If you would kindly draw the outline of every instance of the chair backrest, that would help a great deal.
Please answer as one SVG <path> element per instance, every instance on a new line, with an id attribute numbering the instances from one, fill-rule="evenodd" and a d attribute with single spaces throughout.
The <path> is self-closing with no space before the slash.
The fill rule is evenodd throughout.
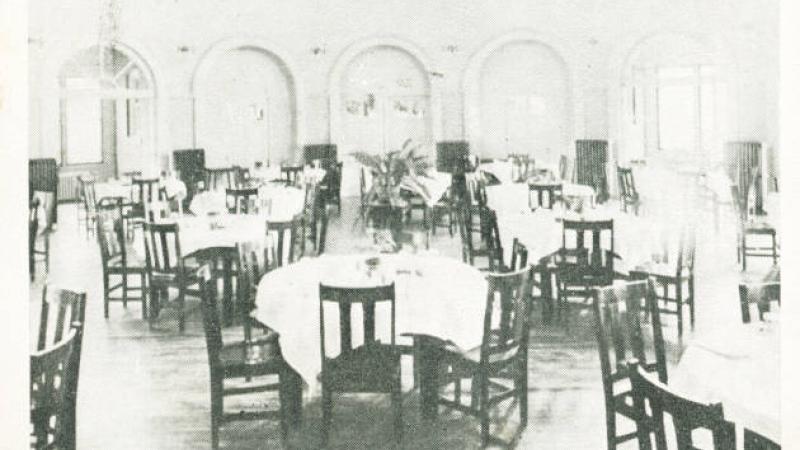
<path id="1" fill-rule="evenodd" d="M 255 212 L 258 195 L 258 188 L 234 188 L 236 189 L 226 188 L 226 202 L 229 212 L 236 214 L 251 214 Z"/>
<path id="2" fill-rule="evenodd" d="M 764 313 L 771 311 L 771 302 L 776 302 L 780 305 L 780 282 L 755 283 L 746 283 L 739 284 L 739 294 L 742 323 L 750 323 L 752 319 L 752 313 L 756 313 L 759 320 L 764 321 Z"/>
<path id="3" fill-rule="evenodd" d="M 216 280 L 212 275 L 212 269 L 211 264 L 205 263 L 198 272 L 199 276 L 199 281 L 204 333 L 206 340 L 207 349 L 211 379 L 214 380 L 224 368 L 220 356 L 223 345 L 222 332 L 222 323 L 217 302 L 217 291 Z"/>
<path id="4" fill-rule="evenodd" d="M 85 210 L 90 213 L 94 212 L 96 210 L 97 200 L 95 190 L 95 184 L 96 182 L 94 178 L 90 176 L 79 176 L 78 178 L 81 188 L 82 197 L 84 204 Z"/>
<path id="5" fill-rule="evenodd" d="M 534 183 L 536 184 L 529 184 L 529 207 L 532 209 L 538 208 L 551 209 L 555 206 L 557 200 L 561 198 L 563 189 L 563 185 L 560 183 L 546 184 Z M 531 197 L 532 193 L 536 201 L 535 203 Z"/>
<path id="6" fill-rule="evenodd" d="M 75 364 L 75 359 L 78 331 L 72 328 L 65 336 L 53 345 L 32 353 L 30 357 L 30 414 L 32 429 L 32 435 L 35 441 L 32 447 L 39 449 L 75 449 L 75 407 L 76 397 L 71 390 L 77 387 L 78 369 Z"/>
<path id="7" fill-rule="evenodd" d="M 330 357 L 346 354 L 359 346 L 353 346 L 354 339 L 352 321 L 352 305 L 360 305 L 363 322 L 361 327 L 364 346 L 380 341 L 376 335 L 376 308 L 379 304 L 388 303 L 390 309 L 389 334 L 390 345 L 395 345 L 395 287 L 393 283 L 388 285 L 364 288 L 336 287 L 319 284 L 319 300 L 320 344 L 323 372 Z M 325 314 L 326 304 L 335 305 L 338 310 L 339 334 L 339 354 L 329 353 L 326 347 L 326 326 Z"/>
<path id="8" fill-rule="evenodd" d="M 487 274 L 487 296 L 485 309 L 481 350 L 481 364 L 502 364 L 516 357 L 527 355 L 529 328 L 529 310 L 531 301 L 530 268 L 525 268 L 518 271 L 507 273 L 493 273 Z"/>
<path id="9" fill-rule="evenodd" d="M 160 179 L 156 178 L 144 179 L 146 178 L 135 178 L 132 180 L 133 190 L 133 202 L 139 204 L 143 204 L 152 203 L 158 201 Z"/>
<path id="10" fill-rule="evenodd" d="M 593 295 L 593 305 L 595 320 L 595 329 L 599 352 L 604 390 L 608 399 L 613 394 L 613 384 L 627 377 L 627 360 L 636 359 L 657 372 L 660 380 L 667 382 L 666 352 L 660 318 L 652 283 L 648 280 L 641 280 L 595 289 Z M 643 324 L 643 317 L 649 314 L 649 322 Z"/>
<path id="11" fill-rule="evenodd" d="M 127 259 L 126 248 L 124 240 L 124 232 L 121 218 L 117 218 L 115 214 L 100 214 L 96 223 L 97 231 L 97 238 L 100 250 L 102 264 L 104 269 L 107 269 L 109 262 L 114 258 L 119 257 L 122 267 L 126 267 Z M 115 207 L 112 211 L 116 211 Z"/>
<path id="12" fill-rule="evenodd" d="M 693 450 L 692 431 L 698 429 L 706 429 L 712 432 L 714 450 L 735 450 L 735 431 L 733 423 L 725 421 L 722 403 L 712 403 L 706 404 L 684 397 L 671 390 L 668 385 L 656 379 L 636 362 L 631 362 L 627 365 L 632 388 L 634 407 L 643 421 L 653 423 L 657 429 L 664 430 L 664 413 L 671 415 L 678 450 Z M 649 405 L 649 414 L 645 404 Z"/>
<path id="13" fill-rule="evenodd" d="M 576 147 L 575 170 L 575 182 L 581 184 L 593 187 L 597 193 L 598 199 L 602 204 L 608 197 L 606 170 L 605 164 L 608 158 L 608 142 L 604 140 L 576 140 Z"/>
<path id="14" fill-rule="evenodd" d="M 303 170 L 303 166 L 281 166 L 281 172 L 287 184 L 292 185 L 297 184 L 298 180 L 298 174 Z"/>
<path id="15" fill-rule="evenodd" d="M 177 223 L 161 223 L 145 222 L 144 227 L 144 238 L 145 244 L 146 264 L 148 272 L 169 273 L 182 273 L 183 262 L 180 245 L 179 232 L 179 227 Z"/>
<path id="16" fill-rule="evenodd" d="M 752 430 L 745 428 L 744 431 L 744 450 L 782 450 L 780 445 Z"/>
<path id="17" fill-rule="evenodd" d="M 281 267 L 286 264 L 289 264 L 295 261 L 295 246 L 298 238 L 301 225 L 301 217 L 297 216 L 292 219 L 287 221 L 271 221 L 267 223 L 267 234 L 273 237 L 273 242 L 275 246 L 277 266 Z M 288 240 L 285 238 L 288 232 Z M 285 253 L 289 254 L 285 257 Z"/>
<path id="18" fill-rule="evenodd" d="M 613 277 L 614 249 L 614 233 L 613 220 L 600 220 L 596 221 L 584 220 L 565 220 L 563 221 L 562 240 L 562 249 L 569 250 L 576 250 L 587 258 L 578 258 L 578 268 L 588 270 L 594 273 Z M 574 247 L 568 244 L 574 238 Z M 586 240 L 588 236 L 590 242 L 587 244 Z"/>
<path id="19" fill-rule="evenodd" d="M 563 154 L 559 156 L 559 178 L 563 181 L 567 182 L 571 182 L 572 180 L 571 170 L 570 163 L 568 156 Z"/>
<path id="20" fill-rule="evenodd" d="M 508 269 L 511 271 L 515 271 L 520 270 L 527 267 L 528 255 L 528 251 L 524 244 L 519 242 L 518 238 L 514 238 L 512 245 L 512 252 L 510 262 Z"/>
<path id="21" fill-rule="evenodd" d="M 55 288 L 45 285 L 43 289 L 37 344 L 37 350 L 41 350 L 62 340 L 69 329 L 76 329 L 78 333 L 77 351 L 80 352 L 80 346 L 85 319 L 86 299 L 86 293 L 72 291 L 67 289 Z"/>
<path id="22" fill-rule="evenodd" d="M 479 219 L 479 235 L 480 239 L 484 244 L 489 257 L 489 270 L 500 270 L 496 265 L 501 261 L 503 252 L 502 245 L 500 241 L 498 225 L 495 211 L 485 206 L 470 207 L 469 205 L 462 205 L 456 210 L 457 218 L 457 224 L 462 244 L 462 261 L 471 265 L 474 263 L 474 258 L 476 250 L 474 242 L 474 231 L 473 216 L 476 208 Z"/>
<path id="23" fill-rule="evenodd" d="M 205 186 L 207 190 L 214 191 L 224 189 L 237 188 L 236 179 L 238 171 L 235 167 L 225 167 L 223 168 L 205 168 Z"/>
<path id="24" fill-rule="evenodd" d="M 617 166 L 618 185 L 621 198 L 635 198 L 637 195 L 632 168 L 625 168 Z"/>
<path id="25" fill-rule="evenodd" d="M 255 295 L 257 287 L 263 275 L 271 270 L 275 267 L 276 261 L 275 248 L 268 241 L 268 237 L 260 239 L 247 241 L 237 243 L 238 262 L 239 264 L 237 283 L 241 289 L 241 295 L 245 297 L 244 302 L 248 307 L 246 312 L 249 313 L 255 305 Z"/>

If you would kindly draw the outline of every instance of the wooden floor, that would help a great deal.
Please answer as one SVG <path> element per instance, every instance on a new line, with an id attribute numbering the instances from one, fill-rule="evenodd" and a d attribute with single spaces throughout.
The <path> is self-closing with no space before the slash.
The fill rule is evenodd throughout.
<path id="1" fill-rule="evenodd" d="M 165 314 L 153 330 L 142 320 L 139 304 L 112 304 L 109 320 L 103 318 L 100 257 L 96 240 L 77 227 L 75 205 L 60 205 L 58 229 L 52 237 L 50 283 L 86 289 L 89 300 L 78 397 L 78 449 L 197 449 L 210 447 L 209 390 L 207 357 L 198 308 L 191 314 L 185 334 L 179 336 L 174 319 Z M 559 449 L 602 449 L 605 444 L 604 412 L 599 363 L 589 314 L 575 314 L 569 332 L 558 326 L 545 326 L 537 319 L 532 329 L 529 371 L 530 421 L 519 442 L 518 448 Z M 732 229 L 714 230 L 703 228 L 700 233 L 697 261 L 697 333 L 739 320 L 736 280 L 738 276 Z M 353 396 L 336 399 L 330 448 L 390 448 L 391 416 L 388 399 L 380 396 Z M 462 449 L 479 447 L 479 424 L 475 419 L 441 409 L 437 422 L 420 422 L 418 392 L 411 390 L 408 366 L 404 370 L 404 437 L 402 448 Z M 222 449 L 315 448 L 319 447 L 320 400 L 306 398 L 303 425 L 283 443 L 276 423 L 260 422 L 230 425 L 221 432 Z M 355 200 L 345 198 L 343 215 L 331 219 L 329 253 L 344 253 L 366 244 L 362 231 L 353 225 Z M 445 254 L 460 257 L 459 242 L 443 230 L 432 240 L 432 247 Z M 501 435 L 510 436 L 516 431 L 517 410 L 513 407 L 493 418 Z M 672 363 L 678 360 L 683 345 L 692 338 L 690 332 L 679 343 L 673 316 L 666 323 Z M 35 329 L 44 273 L 40 266 L 37 281 L 31 284 L 31 330 Z M 260 401 L 275 402 L 269 395 Z"/>

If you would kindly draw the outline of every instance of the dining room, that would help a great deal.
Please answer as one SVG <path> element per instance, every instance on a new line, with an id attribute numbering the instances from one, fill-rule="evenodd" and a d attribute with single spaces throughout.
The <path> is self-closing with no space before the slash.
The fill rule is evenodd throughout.
<path id="1" fill-rule="evenodd" d="M 792 447 L 782 409 L 781 269 L 788 226 L 785 182 L 793 171 L 782 163 L 780 14 L 774 1 L 615 0 L 608 2 L 511 1 L 498 6 L 482 2 L 258 2 L 75 0 L 56 3 L 35 0 L 28 3 L 28 262 L 29 412 L 29 448 L 234 449 L 305 448 L 779 449 Z"/>

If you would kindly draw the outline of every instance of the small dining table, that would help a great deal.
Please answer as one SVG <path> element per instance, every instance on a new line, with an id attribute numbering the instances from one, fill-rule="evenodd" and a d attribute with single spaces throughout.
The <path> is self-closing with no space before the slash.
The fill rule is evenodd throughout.
<path id="1" fill-rule="evenodd" d="M 430 254 L 399 253 L 395 254 L 379 254 L 325 255 L 315 258 L 307 258 L 267 273 L 258 285 L 254 317 L 279 333 L 283 357 L 304 379 L 311 394 L 318 393 L 317 377 L 321 371 L 319 305 L 319 283 L 341 287 L 370 287 L 395 283 L 396 295 L 396 337 L 402 339 L 411 335 L 437 338 L 461 349 L 471 349 L 481 345 L 486 299 L 486 280 L 479 270 L 456 259 Z M 326 348 L 338 349 L 339 337 L 335 326 L 328 322 L 325 335 Z M 428 383 L 420 387 L 426 391 L 424 407 L 430 408 L 436 388 Z M 388 329 L 388 315 L 381 316 L 376 312 L 376 330 Z M 353 318 L 353 336 L 360 336 L 360 320 Z"/>
<path id="2" fill-rule="evenodd" d="M 696 337 L 689 345 L 681 357 L 678 366 L 669 375 L 669 386 L 695 400 L 706 402 L 721 402 L 726 419 L 735 423 L 737 428 L 737 442 L 742 443 L 742 428 L 750 429 L 776 442 L 780 442 L 781 427 L 780 414 L 781 393 L 780 366 L 780 322 L 760 322 L 722 327 Z"/>
<path id="3" fill-rule="evenodd" d="M 300 188 L 270 183 L 266 183 L 258 188 L 258 207 L 260 215 L 267 214 L 272 220 L 289 221 L 296 215 L 302 212 L 305 199 L 305 191 Z M 223 214 L 228 212 L 228 205 L 225 191 L 207 191 L 196 194 L 193 198 L 189 208 L 192 213 L 201 216 L 211 213 Z"/>

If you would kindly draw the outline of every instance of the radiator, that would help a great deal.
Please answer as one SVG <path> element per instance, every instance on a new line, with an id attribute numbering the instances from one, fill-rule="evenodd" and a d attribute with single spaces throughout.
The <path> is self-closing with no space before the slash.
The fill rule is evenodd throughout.
<path id="1" fill-rule="evenodd" d="M 59 202 L 76 202 L 80 200 L 80 184 L 77 174 L 63 174 L 59 176 L 58 185 L 58 194 Z"/>
<path id="2" fill-rule="evenodd" d="M 608 156 L 608 142 L 604 140 L 576 140 L 576 147 L 575 170 L 575 183 L 582 184 L 594 188 L 597 195 L 597 199 L 599 203 L 605 202 L 608 198 L 608 186 L 605 168 Z"/>

